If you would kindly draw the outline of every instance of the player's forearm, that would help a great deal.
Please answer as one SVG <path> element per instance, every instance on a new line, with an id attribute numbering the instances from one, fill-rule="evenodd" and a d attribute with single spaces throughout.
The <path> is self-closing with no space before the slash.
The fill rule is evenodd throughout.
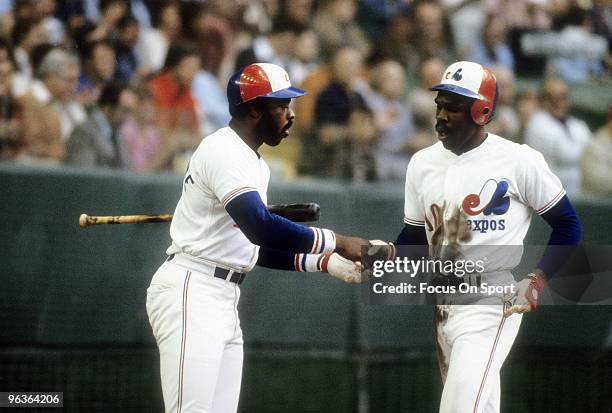
<path id="1" fill-rule="evenodd" d="M 300 272 L 320 272 L 327 273 L 331 276 L 347 283 L 358 283 L 362 281 L 362 267 L 360 263 L 354 262 L 343 257 L 336 253 L 308 254 L 299 253 L 297 254 L 265 248 L 260 249 L 257 265 L 274 269 L 286 270 Z"/>
<path id="2" fill-rule="evenodd" d="M 324 254 L 314 254 L 294 253 L 262 247 L 259 251 L 259 256 L 256 265 L 268 268 L 287 271 L 308 272 L 320 272 L 322 260 L 324 258 Z"/>
<path id="3" fill-rule="evenodd" d="M 256 191 L 250 191 L 235 198 L 226 206 L 226 210 L 250 242 L 261 247 L 295 253 L 314 253 L 331 252 L 335 250 L 336 246 L 335 234 L 329 230 L 302 226 L 269 212 Z"/>

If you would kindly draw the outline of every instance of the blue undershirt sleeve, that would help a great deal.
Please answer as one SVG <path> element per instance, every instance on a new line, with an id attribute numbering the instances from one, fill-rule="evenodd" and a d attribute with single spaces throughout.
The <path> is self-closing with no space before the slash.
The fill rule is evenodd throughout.
<path id="1" fill-rule="evenodd" d="M 226 205 L 225 209 L 251 243 L 259 246 L 284 251 L 309 253 L 313 247 L 315 233 L 310 228 L 300 225 L 270 212 L 262 201 L 257 191 L 249 191 L 234 198 Z"/>
<path id="2" fill-rule="evenodd" d="M 557 204 L 545 213 L 540 216 L 551 226 L 552 230 L 547 247 L 539 263 L 538 267 L 543 270 L 548 279 L 553 277 L 558 270 L 562 267 L 569 258 L 573 249 L 572 247 L 578 245 L 581 239 L 582 228 L 578 217 L 572 205 L 567 196 L 564 196 Z M 567 248 L 562 247 L 567 245 Z"/>
<path id="3" fill-rule="evenodd" d="M 426 233 L 424 227 L 406 224 L 402 230 L 395 241 L 395 245 L 427 245 L 428 243 Z"/>
<path id="4" fill-rule="evenodd" d="M 256 265 L 268 268 L 289 271 L 296 271 L 295 262 L 295 258 L 296 254 L 290 252 L 261 247 L 259 250 L 259 256 Z"/>

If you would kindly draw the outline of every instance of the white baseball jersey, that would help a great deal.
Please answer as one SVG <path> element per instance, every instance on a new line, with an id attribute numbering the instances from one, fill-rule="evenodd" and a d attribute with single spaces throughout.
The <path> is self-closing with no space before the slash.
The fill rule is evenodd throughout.
<path id="1" fill-rule="evenodd" d="M 467 216 L 472 237 L 462 249 L 462 254 L 478 245 L 521 245 L 528 230 L 533 211 L 541 215 L 553 207 L 566 193 L 560 181 L 550 170 L 541 154 L 525 145 L 520 145 L 489 133 L 484 143 L 459 156 L 444 148 L 441 142 L 418 152 L 412 157 L 407 170 L 405 199 L 404 222 L 413 225 L 424 226 L 430 243 L 435 229 L 450 217 L 455 207 L 460 207 Z M 503 317 L 502 301 L 496 305 L 464 305 L 438 306 L 436 321 L 438 356 L 444 386 L 439 409 L 440 413 L 463 412 L 487 413 L 500 412 L 500 370 L 511 348 L 519 330 L 522 316 L 516 313 L 507 319 Z M 487 272 L 495 271 L 511 280 L 510 269 L 520 262 L 520 254 L 505 254 L 501 248 L 502 254 L 496 254 L 485 266 Z"/>
<path id="2" fill-rule="evenodd" d="M 167 250 L 168 254 L 183 252 L 205 261 L 241 272 L 249 272 L 257 262 L 259 247 L 249 241 L 226 211 L 225 206 L 236 197 L 250 191 L 257 191 L 265 205 L 267 202 L 267 191 L 270 174 L 269 168 L 264 159 L 259 156 L 229 127 L 224 127 L 203 139 L 190 160 L 183 184 L 183 191 L 176 208 L 170 229 L 172 244 Z"/>
<path id="3" fill-rule="evenodd" d="M 481 145 L 459 156 L 444 148 L 441 141 L 418 152 L 412 157 L 407 170 L 405 193 L 404 222 L 411 225 L 424 226 L 429 242 L 437 227 L 452 214 L 453 207 L 460 207 L 467 216 L 473 238 L 465 244 L 464 253 L 470 246 L 483 245 L 522 245 L 530 224 L 533 211 L 541 215 L 549 210 L 566 194 L 560 181 L 551 171 L 541 154 L 526 145 L 520 145 L 490 133 Z M 510 269 L 518 264 L 516 254 L 506 254 L 505 262 L 488 262 L 487 271 Z M 444 202 L 447 208 L 443 211 Z"/>

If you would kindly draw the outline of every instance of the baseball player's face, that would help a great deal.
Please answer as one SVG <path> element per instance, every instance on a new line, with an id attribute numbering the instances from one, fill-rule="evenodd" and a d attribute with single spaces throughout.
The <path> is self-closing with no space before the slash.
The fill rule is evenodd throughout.
<path id="1" fill-rule="evenodd" d="M 457 153 L 461 153 L 461 148 L 465 147 L 467 142 L 473 137 L 476 127 L 475 123 L 471 119 L 470 111 L 471 101 L 451 93 L 439 92 L 435 100 L 437 106 L 435 127 L 438 137 L 446 149 Z"/>
<path id="2" fill-rule="evenodd" d="M 289 106 L 291 99 L 262 99 L 262 116 L 257 126 L 258 135 L 263 139 L 263 142 L 270 146 L 277 146 L 282 140 L 288 136 L 288 129 L 292 126 L 295 116 L 292 110 Z"/>

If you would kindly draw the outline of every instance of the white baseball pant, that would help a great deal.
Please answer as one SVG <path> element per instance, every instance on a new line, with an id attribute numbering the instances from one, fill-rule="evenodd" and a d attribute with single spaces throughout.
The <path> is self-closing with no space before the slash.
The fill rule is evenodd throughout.
<path id="1" fill-rule="evenodd" d="M 243 356 L 243 342 L 237 308 L 240 292 L 239 285 L 212 276 L 215 267 L 198 266 L 197 270 L 170 261 L 162 264 L 153 277 L 147 292 L 147 312 L 160 353 L 160 372 L 165 411 L 175 413 L 235 413 L 237 409 L 241 383 Z"/>
<path id="2" fill-rule="evenodd" d="M 514 342 L 520 327 L 522 315 L 516 313 L 508 318 L 503 318 L 503 305 L 450 305 L 436 307 L 436 325 L 438 356 L 442 378 L 444 384 L 439 411 L 443 413 L 498 413 L 500 409 L 500 370 Z"/>

